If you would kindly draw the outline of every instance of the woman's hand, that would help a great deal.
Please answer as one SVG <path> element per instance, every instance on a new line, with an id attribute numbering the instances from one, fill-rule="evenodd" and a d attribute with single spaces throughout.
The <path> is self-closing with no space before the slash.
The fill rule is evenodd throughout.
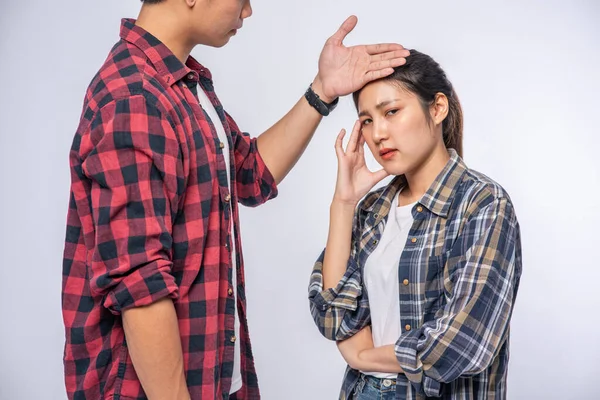
<path id="1" fill-rule="evenodd" d="M 334 197 L 334 202 L 356 206 L 362 197 L 368 193 L 376 184 L 389 175 L 386 171 L 382 169 L 376 172 L 372 172 L 367 168 L 364 155 L 364 147 L 365 141 L 361 132 L 361 125 L 360 121 L 356 121 L 345 152 L 343 149 L 342 144 L 346 131 L 342 129 L 338 136 L 335 144 L 335 148 L 338 161 L 338 170 L 337 179 Z"/>

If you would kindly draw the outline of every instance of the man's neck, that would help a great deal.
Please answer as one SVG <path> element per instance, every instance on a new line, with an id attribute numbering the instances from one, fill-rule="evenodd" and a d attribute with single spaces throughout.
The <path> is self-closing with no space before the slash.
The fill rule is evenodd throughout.
<path id="1" fill-rule="evenodd" d="M 153 5 L 143 5 L 136 21 L 136 25 L 142 28 L 154 36 L 164 44 L 181 62 L 185 64 L 194 46 L 188 39 L 183 30 L 181 19 L 177 12 L 162 4 L 155 4 Z"/>

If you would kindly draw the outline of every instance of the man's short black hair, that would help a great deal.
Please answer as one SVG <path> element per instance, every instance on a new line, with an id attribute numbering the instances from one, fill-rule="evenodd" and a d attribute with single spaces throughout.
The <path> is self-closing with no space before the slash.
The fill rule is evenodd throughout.
<path id="1" fill-rule="evenodd" d="M 165 0 L 141 0 L 141 2 L 148 4 L 155 4 L 163 2 Z"/>

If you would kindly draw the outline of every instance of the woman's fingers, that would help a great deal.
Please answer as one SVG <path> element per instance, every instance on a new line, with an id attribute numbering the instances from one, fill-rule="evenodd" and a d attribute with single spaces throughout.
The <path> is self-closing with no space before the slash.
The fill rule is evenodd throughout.
<path id="1" fill-rule="evenodd" d="M 336 155 L 340 158 L 345 154 L 343 148 L 342 143 L 343 145 L 343 139 L 346 133 L 345 129 L 342 129 L 338 135 L 336 139 L 335 146 Z"/>
<path id="2" fill-rule="evenodd" d="M 356 152 L 358 147 L 359 147 L 358 144 L 361 138 L 361 124 L 360 120 L 357 120 L 354 125 L 349 141 L 346 152 L 350 153 L 351 152 Z"/>
<path id="3" fill-rule="evenodd" d="M 373 179 L 373 186 L 375 185 L 388 176 L 390 174 L 384 169 L 382 169 L 378 171 L 372 173 Z"/>

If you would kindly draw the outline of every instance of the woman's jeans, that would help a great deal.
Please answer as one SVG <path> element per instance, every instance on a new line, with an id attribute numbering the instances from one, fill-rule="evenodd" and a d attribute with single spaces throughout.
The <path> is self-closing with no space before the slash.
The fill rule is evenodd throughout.
<path id="1" fill-rule="evenodd" d="M 396 379 L 382 379 L 367 375 L 361 374 L 353 392 L 352 400 L 395 400 L 396 396 Z"/>

